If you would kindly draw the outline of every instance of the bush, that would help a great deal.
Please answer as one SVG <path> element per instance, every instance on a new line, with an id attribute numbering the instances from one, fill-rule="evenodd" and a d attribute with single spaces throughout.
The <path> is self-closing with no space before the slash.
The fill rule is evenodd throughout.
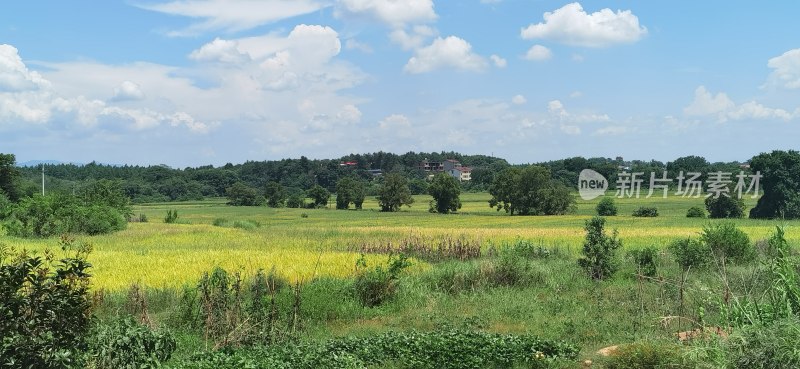
<path id="1" fill-rule="evenodd" d="M 328 203 L 330 196 L 330 192 L 326 189 L 318 185 L 314 185 L 311 189 L 308 190 L 308 197 L 312 199 L 312 204 L 308 204 L 310 208 L 319 208 L 326 207 Z"/>
<path id="2" fill-rule="evenodd" d="M 703 269 L 709 265 L 712 260 L 713 256 L 708 246 L 695 239 L 687 238 L 674 241 L 668 246 L 676 261 L 683 270 L 686 271 L 690 269 Z"/>
<path id="3" fill-rule="evenodd" d="M 711 197 L 705 198 L 705 206 L 709 213 L 709 218 L 742 218 L 744 215 L 744 203 L 741 199 L 725 196 L 720 196 L 716 198 Z"/>
<path id="4" fill-rule="evenodd" d="M 140 213 L 139 216 L 138 221 L 142 223 L 146 223 L 148 222 L 148 218 L 146 214 L 142 213 Z"/>
<path id="5" fill-rule="evenodd" d="M 69 255 L 57 262 L 53 262 L 46 258 L 22 253 L 14 255 L 14 251 L 0 245 L 0 318 L 0 367 L 23 368 L 57 368 L 80 367 L 80 354 L 86 349 L 85 336 L 89 329 L 90 320 L 89 277 L 88 271 L 91 265 L 85 260 L 92 247 L 84 243 L 75 244 L 71 238 L 61 237 L 61 247 Z"/>
<path id="6" fill-rule="evenodd" d="M 637 272 L 648 277 L 655 277 L 657 273 L 658 248 L 650 246 L 642 249 L 628 251 L 628 256 L 633 260 L 637 267 Z"/>
<path id="7" fill-rule="evenodd" d="M 605 219 L 601 217 L 595 217 L 590 220 L 586 220 L 585 229 L 587 233 L 582 250 L 583 257 L 578 260 L 578 264 L 586 271 L 590 278 L 600 280 L 611 277 L 617 271 L 617 264 L 615 258 L 615 250 L 622 247 L 622 243 L 617 237 L 616 229 L 610 237 L 606 235 L 604 229 L 605 223 Z"/>
<path id="8" fill-rule="evenodd" d="M 706 218 L 706 213 L 702 208 L 695 206 L 690 208 L 687 211 L 686 217 L 689 218 Z"/>
<path id="9" fill-rule="evenodd" d="M 107 324 L 101 324 L 95 327 L 88 341 L 89 349 L 87 353 L 87 360 L 91 368 L 102 369 L 136 369 L 157 368 L 170 358 L 176 347 L 175 339 L 167 332 L 155 331 L 134 321 L 130 317 Z"/>
<path id="10" fill-rule="evenodd" d="M 657 217 L 658 215 L 658 209 L 655 207 L 645 207 L 643 206 L 638 208 L 633 212 L 632 216 L 637 217 Z"/>
<path id="11" fill-rule="evenodd" d="M 363 256 L 358 260 L 356 265 L 359 270 L 353 286 L 355 295 L 362 305 L 368 307 L 374 307 L 380 305 L 394 296 L 400 274 L 404 269 L 411 265 L 406 256 L 401 254 L 398 258 L 391 256 L 387 262 L 387 267 L 379 266 L 372 268 L 367 268 L 366 261 Z"/>
<path id="12" fill-rule="evenodd" d="M 15 206 L 11 214 L 4 222 L 8 234 L 19 237 L 49 237 L 67 233 L 94 235 L 108 233 L 125 229 L 127 223 L 122 213 L 114 207 L 97 203 L 83 204 L 76 196 L 54 193 L 46 196 L 37 195 L 33 197 L 24 199 Z"/>
<path id="13" fill-rule="evenodd" d="M 230 187 L 226 189 L 226 196 L 228 199 L 228 204 L 232 206 L 258 206 L 264 203 L 265 198 L 259 195 L 257 190 L 241 182 L 237 182 Z"/>
<path id="14" fill-rule="evenodd" d="M 658 342 L 639 342 L 631 344 L 623 345 L 616 350 L 603 362 L 604 368 L 611 369 L 672 368 L 677 368 L 690 367 L 684 365 L 682 357 L 682 346 L 674 343 Z"/>
<path id="15" fill-rule="evenodd" d="M 179 216 L 177 210 L 168 210 L 167 214 L 164 219 L 164 223 L 171 224 L 176 223 Z"/>
<path id="16" fill-rule="evenodd" d="M 600 216 L 617 216 L 618 210 L 616 206 L 613 198 L 609 197 L 603 197 L 596 207 L 597 214 Z"/>
<path id="17" fill-rule="evenodd" d="M 746 263 L 754 260 L 757 254 L 746 233 L 736 227 L 735 223 L 727 222 L 706 226 L 701 233 L 701 240 L 717 257 L 726 259 L 735 263 Z"/>
<path id="18" fill-rule="evenodd" d="M 8 199 L 6 195 L 1 192 L 0 193 L 0 221 L 4 220 L 5 219 L 11 215 L 13 208 L 13 203 Z"/>
<path id="19" fill-rule="evenodd" d="M 287 198 L 286 205 L 289 208 L 303 208 L 304 206 L 305 198 L 303 194 L 301 193 L 295 193 L 291 195 Z"/>

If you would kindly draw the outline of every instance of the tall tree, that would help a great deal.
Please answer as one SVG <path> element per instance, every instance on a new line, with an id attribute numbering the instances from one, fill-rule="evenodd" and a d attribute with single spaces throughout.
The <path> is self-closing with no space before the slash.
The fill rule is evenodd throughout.
<path id="1" fill-rule="evenodd" d="M 273 181 L 269 181 L 266 186 L 265 196 L 267 201 L 267 206 L 274 208 L 283 207 L 285 203 L 288 196 L 286 189 L 280 184 Z"/>
<path id="2" fill-rule="evenodd" d="M 348 209 L 351 203 L 355 206 L 356 209 L 362 209 L 363 204 L 366 194 L 365 184 L 359 179 L 352 177 L 346 177 L 339 180 L 336 185 L 336 205 L 337 209 Z"/>
<path id="3" fill-rule="evenodd" d="M 460 195 L 460 184 L 454 177 L 446 173 L 438 173 L 433 179 L 428 188 L 428 192 L 433 198 L 430 205 L 431 212 L 437 212 L 441 214 L 446 214 L 450 212 L 455 212 L 461 208 Z"/>
<path id="4" fill-rule="evenodd" d="M 800 218 L 800 151 L 774 151 L 770 153 L 763 153 L 753 158 L 750 163 L 751 171 L 760 172 L 762 176 L 760 184 L 763 188 L 763 196 L 759 199 L 757 204 L 750 212 L 750 218 L 778 218 L 793 219 Z"/>
<path id="5" fill-rule="evenodd" d="M 16 163 L 15 154 L 4 154 L 0 153 L 0 193 L 4 194 L 12 201 L 17 201 L 19 198 L 19 194 L 16 186 L 16 182 L 19 172 L 15 165 Z"/>
<path id="6" fill-rule="evenodd" d="M 226 190 L 229 205 L 236 206 L 259 206 L 262 202 L 262 198 L 255 189 L 241 182 L 237 182 Z"/>
<path id="7" fill-rule="evenodd" d="M 318 185 L 314 185 L 308 192 L 308 197 L 312 199 L 313 205 L 318 208 L 327 206 L 330 196 L 330 192 L 326 189 Z"/>
<path id="8" fill-rule="evenodd" d="M 559 182 L 552 180 L 550 172 L 547 168 L 539 166 L 528 166 L 523 168 L 512 167 L 505 169 L 496 176 L 489 190 L 492 197 L 489 202 L 490 206 L 514 215 L 555 215 L 564 214 L 573 209 L 575 201 L 569 189 Z"/>
<path id="9" fill-rule="evenodd" d="M 394 212 L 399 210 L 403 205 L 410 206 L 413 204 L 414 200 L 411 195 L 407 179 L 401 175 L 396 173 L 391 173 L 385 176 L 384 181 L 379 190 L 379 194 L 377 198 L 382 211 L 387 212 Z"/>

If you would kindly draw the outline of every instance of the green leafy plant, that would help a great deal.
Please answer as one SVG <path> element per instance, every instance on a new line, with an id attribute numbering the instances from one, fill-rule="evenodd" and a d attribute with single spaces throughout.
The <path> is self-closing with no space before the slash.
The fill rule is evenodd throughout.
<path id="1" fill-rule="evenodd" d="M 24 252 L 19 253 L 0 245 L 0 318 L 0 330 L 2 337 L 0 344 L 0 366 L 11 368 L 62 368 L 77 367 L 81 362 L 80 353 L 86 349 L 85 337 L 89 329 L 91 320 L 89 292 L 90 265 L 86 260 L 92 245 L 76 241 L 69 237 L 61 237 L 61 246 L 67 256 L 57 261 L 52 253 L 46 251 L 44 256 L 34 256 Z"/>
<path id="2" fill-rule="evenodd" d="M 596 207 L 597 214 L 600 216 L 617 216 L 618 210 L 616 206 L 613 198 L 609 197 L 603 197 L 600 201 Z"/>
<path id="3" fill-rule="evenodd" d="M 632 216 L 637 217 L 658 217 L 658 209 L 655 207 L 647 207 L 643 206 L 638 208 L 632 213 Z"/>
<path id="4" fill-rule="evenodd" d="M 98 369 L 141 369 L 158 368 L 171 357 L 176 348 L 176 341 L 169 332 L 154 330 L 140 324 L 129 318 L 125 318 L 106 324 L 100 324 L 94 327 L 88 341 L 87 361 L 90 367 Z"/>
<path id="5" fill-rule="evenodd" d="M 369 268 L 363 255 L 356 263 L 358 273 L 353 286 L 355 296 L 363 306 L 372 307 L 380 305 L 394 296 L 397 288 L 397 283 L 402 271 L 412 264 L 405 255 L 401 254 L 396 257 L 391 254 L 385 268 L 381 265 Z"/>
<path id="6" fill-rule="evenodd" d="M 690 269 L 702 269 L 707 267 L 713 259 L 713 256 L 710 249 L 703 243 L 699 240 L 690 238 L 686 238 L 673 241 L 668 247 L 669 250 L 682 270 L 686 271 Z"/>
<path id="7" fill-rule="evenodd" d="M 755 259 L 757 255 L 756 250 L 751 243 L 748 236 L 732 222 L 725 222 L 709 225 L 704 227 L 700 238 L 703 243 L 719 258 L 736 263 L 744 263 L 749 262 Z"/>
<path id="8" fill-rule="evenodd" d="M 168 210 L 167 214 L 164 219 L 164 223 L 171 224 L 176 223 L 179 216 L 177 210 Z"/>
<path id="9" fill-rule="evenodd" d="M 695 206 L 688 209 L 686 215 L 687 218 L 706 218 L 706 213 L 702 208 Z"/>
<path id="10" fill-rule="evenodd" d="M 658 248 L 650 246 L 640 249 L 632 250 L 628 252 L 628 256 L 633 260 L 637 268 L 638 273 L 648 277 L 655 277 L 657 274 Z"/>
<path id="11" fill-rule="evenodd" d="M 616 250 L 622 247 L 622 242 L 618 238 L 618 233 L 615 229 L 610 237 L 604 233 L 605 219 L 601 217 L 595 217 L 586 221 L 585 229 L 587 233 L 582 250 L 582 256 L 577 262 L 593 280 L 601 280 L 611 277 L 616 271 L 618 267 L 615 255 Z"/>

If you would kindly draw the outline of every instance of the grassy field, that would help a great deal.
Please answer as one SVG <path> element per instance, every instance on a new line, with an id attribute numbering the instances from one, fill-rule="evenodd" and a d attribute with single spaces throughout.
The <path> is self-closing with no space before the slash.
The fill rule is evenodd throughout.
<path id="1" fill-rule="evenodd" d="M 685 218 L 686 209 L 703 204 L 702 200 L 673 197 L 666 199 L 616 199 L 620 215 L 608 218 L 608 229 L 618 229 L 623 243 L 622 268 L 613 279 L 599 283 L 589 280 L 576 263 L 585 234 L 584 222 L 594 215 L 597 201 L 578 201 L 576 213 L 563 216 L 509 216 L 488 207 L 488 194 L 463 194 L 463 208 L 458 214 L 442 215 L 428 213 L 429 196 L 416 196 L 414 205 L 398 213 L 380 213 L 374 199 L 367 200 L 362 211 L 340 211 L 332 209 L 272 209 L 264 207 L 229 207 L 222 199 L 194 202 L 137 205 L 133 210 L 150 218 L 146 223 L 130 223 L 127 230 L 110 235 L 78 238 L 94 245 L 91 255 L 93 290 L 106 292 L 101 316 L 112 317 L 124 311 L 132 284 L 146 286 L 152 318 L 178 332 L 179 341 L 177 359 L 207 347 L 198 331 L 185 331 L 177 318 L 183 286 L 196 286 L 202 275 L 217 266 L 251 277 L 258 269 L 275 269 L 279 275 L 291 281 L 308 282 L 302 291 L 303 336 L 311 340 L 353 335 L 369 335 L 392 330 L 430 330 L 438 327 L 465 325 L 496 333 L 530 334 L 579 344 L 583 357 L 595 358 L 594 351 L 604 346 L 646 339 L 674 339 L 675 332 L 693 327 L 698 321 L 725 324 L 719 313 L 720 302 L 728 293 L 715 270 L 693 271 L 684 286 L 677 287 L 682 273 L 667 251 L 658 255 L 659 283 L 638 281 L 634 264 L 624 257 L 626 251 L 653 245 L 663 250 L 673 239 L 697 236 L 704 226 L 720 220 Z M 376 308 L 363 307 L 351 294 L 359 244 L 396 242 L 411 236 L 428 239 L 458 238 L 479 242 L 485 252 L 495 245 L 522 239 L 549 249 L 556 257 L 527 260 L 524 273 L 530 279 L 521 285 L 470 287 L 453 292 L 441 285 L 498 265 L 494 258 L 465 261 L 427 262 L 415 259 L 395 298 Z M 777 225 L 787 225 L 787 239 L 792 246 L 800 242 L 799 221 L 761 221 L 742 219 L 733 221 L 755 241 L 766 238 Z M 749 284 L 760 265 L 756 263 L 729 271 L 730 289 L 738 295 L 754 291 Z M 58 250 L 58 239 L 25 240 L 0 235 L 0 244 L 39 253 L 46 248 Z M 637 218 L 630 215 L 639 206 L 656 206 L 661 216 L 654 218 Z M 367 254 L 367 264 L 374 266 L 387 261 L 386 255 Z M 162 221 L 168 210 L 178 210 L 178 224 L 166 224 Z M 684 318 L 665 321 L 670 315 Z M 756 203 L 747 199 L 748 209 Z M 286 290 L 286 301 L 293 299 Z"/>
<path id="2" fill-rule="evenodd" d="M 478 240 L 485 246 L 521 238 L 574 255 L 578 253 L 584 236 L 583 227 L 585 220 L 592 216 L 598 200 L 586 201 L 579 200 L 576 213 L 563 216 L 511 216 L 488 207 L 489 194 L 462 194 L 463 207 L 457 215 L 441 215 L 428 213 L 429 196 L 416 196 L 414 205 L 398 213 L 380 213 L 375 199 L 368 199 L 362 211 L 339 211 L 332 209 L 272 209 L 264 207 L 229 207 L 222 199 L 197 202 L 150 204 L 134 207 L 134 213 L 148 216 L 149 223 L 130 223 L 127 230 L 110 235 L 80 238 L 93 244 L 94 248 L 89 260 L 94 264 L 94 288 L 112 291 L 124 290 L 135 282 L 153 288 L 174 287 L 193 283 L 205 272 L 216 266 L 251 274 L 257 270 L 274 268 L 289 280 L 307 280 L 317 276 L 350 276 L 359 254 L 348 251 L 362 243 L 395 241 L 411 235 L 430 237 L 452 236 Z M 702 206 L 702 199 L 687 199 L 673 196 L 669 198 L 616 199 L 620 216 L 609 218 L 608 228 L 617 228 L 626 249 L 655 245 L 660 248 L 676 238 L 693 236 L 712 220 L 685 218 L 685 211 L 692 206 Z M 56 239 L 26 240 L 2 236 L 0 242 L 17 248 L 38 251 L 57 248 Z M 764 239 L 779 221 L 735 220 L 753 240 Z M 637 218 L 629 215 L 639 206 L 656 206 L 661 214 L 656 218 Z M 163 217 L 170 208 L 179 212 L 179 224 L 164 224 Z M 797 243 L 800 233 L 789 231 L 789 242 Z M 429 266 L 419 261 L 414 268 L 419 271 Z M 756 202 L 747 198 L 748 209 Z M 370 261 L 382 259 L 378 256 L 369 256 Z M 787 222 L 791 227 L 799 222 Z"/>

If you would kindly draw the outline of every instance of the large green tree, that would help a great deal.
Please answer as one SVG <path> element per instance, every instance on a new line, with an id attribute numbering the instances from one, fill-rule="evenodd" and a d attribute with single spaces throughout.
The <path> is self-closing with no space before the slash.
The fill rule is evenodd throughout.
<path id="1" fill-rule="evenodd" d="M 774 151 L 770 153 L 763 153 L 753 158 L 750 163 L 751 171 L 758 172 L 763 176 L 760 183 L 763 190 L 763 194 L 756 205 L 750 212 L 750 218 L 764 218 L 769 219 L 778 218 L 793 219 L 800 218 L 800 151 Z"/>
<path id="2" fill-rule="evenodd" d="M 6 197 L 12 201 L 17 201 L 19 198 L 19 194 L 16 186 L 16 182 L 19 172 L 15 165 L 16 163 L 15 154 L 4 154 L 0 153 L 0 193 L 5 194 Z"/>
<path id="3" fill-rule="evenodd" d="M 267 206 L 274 208 L 278 208 L 284 206 L 288 196 L 286 189 L 279 183 L 273 181 L 269 181 L 266 186 L 265 196 L 267 201 Z"/>
<path id="4" fill-rule="evenodd" d="M 379 193 L 377 197 L 381 211 L 388 212 L 394 212 L 399 210 L 403 205 L 410 206 L 414 201 L 409 188 L 407 179 L 398 173 L 391 173 L 385 176 L 384 181 L 379 190 Z"/>
<path id="5" fill-rule="evenodd" d="M 256 206 L 261 205 L 263 197 L 259 196 L 257 190 L 241 182 L 237 182 L 226 190 L 229 205 L 236 206 Z"/>
<path id="6" fill-rule="evenodd" d="M 552 179 L 550 171 L 546 168 L 539 166 L 528 166 L 523 168 L 515 167 L 508 168 L 496 175 L 489 191 L 492 197 L 489 202 L 490 206 L 514 215 L 554 215 L 565 214 L 573 209 L 575 202 L 574 197 L 566 186 Z"/>
<path id="7" fill-rule="evenodd" d="M 460 183 L 452 176 L 446 173 L 438 173 L 433 179 L 428 188 L 428 192 L 433 198 L 430 209 L 433 212 L 437 212 L 442 214 L 446 214 L 450 212 L 455 212 L 461 208 L 460 195 Z"/>
<path id="8" fill-rule="evenodd" d="M 308 197 L 312 199 L 313 206 L 318 208 L 327 206 L 330 196 L 330 192 L 323 187 L 319 185 L 315 185 L 310 189 L 308 191 Z"/>
<path id="9" fill-rule="evenodd" d="M 366 194 L 366 187 L 364 182 L 354 177 L 344 177 L 337 182 L 336 187 L 336 209 L 348 209 L 351 203 L 353 204 L 356 209 L 362 209 Z"/>

